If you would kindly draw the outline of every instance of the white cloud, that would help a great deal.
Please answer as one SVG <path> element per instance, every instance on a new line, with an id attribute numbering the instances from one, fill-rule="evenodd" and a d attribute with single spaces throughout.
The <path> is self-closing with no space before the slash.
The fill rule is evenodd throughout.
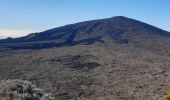
<path id="1" fill-rule="evenodd" d="M 14 37 L 12 38 L 24 36 L 30 34 L 30 33 L 39 32 L 38 30 L 27 30 L 13 29 L 0 29 L 0 39 L 3 39 L 9 37 Z"/>

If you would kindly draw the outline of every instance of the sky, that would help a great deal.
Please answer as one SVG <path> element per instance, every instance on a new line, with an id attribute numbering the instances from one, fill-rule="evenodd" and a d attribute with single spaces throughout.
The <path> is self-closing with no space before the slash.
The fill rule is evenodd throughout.
<path id="1" fill-rule="evenodd" d="M 89 20 L 107 18 L 115 16 L 124 16 L 145 22 L 152 25 L 170 32 L 170 0 L 0 0 L 0 38 L 13 37 L 17 37 L 26 35 L 30 33 L 44 31 L 48 29 L 54 28 L 65 25 Z"/>

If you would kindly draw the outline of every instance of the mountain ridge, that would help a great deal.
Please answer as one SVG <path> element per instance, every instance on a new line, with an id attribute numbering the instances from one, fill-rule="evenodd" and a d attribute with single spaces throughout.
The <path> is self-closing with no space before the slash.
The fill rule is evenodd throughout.
<path id="1" fill-rule="evenodd" d="M 93 44 L 97 42 L 102 43 L 109 41 L 111 41 L 119 43 L 124 43 L 126 44 L 134 38 L 147 37 L 153 35 L 157 35 L 161 37 L 170 37 L 170 33 L 154 26 L 147 24 L 143 22 L 122 16 L 117 16 L 109 18 L 93 20 L 76 23 L 63 26 L 51 29 L 38 33 L 32 33 L 26 36 L 21 37 L 17 38 L 10 38 L 2 40 L 0 40 L 0 44 L 2 45 L 9 44 L 7 45 L 23 43 L 30 44 L 36 44 L 36 47 L 39 42 L 42 42 L 46 44 L 48 43 L 48 45 L 52 43 L 54 47 L 61 46 L 69 45 L 84 44 Z M 40 47 L 44 49 L 45 46 Z M 52 46 L 46 46 L 48 47 L 46 48 L 50 47 Z"/>

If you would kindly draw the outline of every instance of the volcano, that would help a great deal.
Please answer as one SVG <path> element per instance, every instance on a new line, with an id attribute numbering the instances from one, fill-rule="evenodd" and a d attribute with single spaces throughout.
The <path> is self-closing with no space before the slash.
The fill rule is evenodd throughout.
<path id="1" fill-rule="evenodd" d="M 117 16 L 111 18 L 95 20 L 82 22 L 68 25 L 48 30 L 38 33 L 32 33 L 26 36 L 12 39 L 13 38 L 9 38 L 2 40 L 0 40 L 0 45 L 5 45 L 11 48 L 16 49 L 38 49 L 54 47 L 67 46 L 77 45 L 80 44 L 89 45 L 97 43 L 102 43 L 106 44 L 111 43 L 125 44 L 134 43 L 139 43 L 147 41 L 150 42 L 156 42 L 152 39 L 155 38 L 163 39 L 164 42 L 164 37 L 170 37 L 170 33 L 166 31 L 160 29 L 153 26 L 136 20 L 121 16 Z"/>

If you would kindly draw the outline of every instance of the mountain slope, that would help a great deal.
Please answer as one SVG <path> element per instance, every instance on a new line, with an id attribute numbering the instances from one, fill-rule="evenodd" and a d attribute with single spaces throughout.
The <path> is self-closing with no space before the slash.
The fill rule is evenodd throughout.
<path id="1" fill-rule="evenodd" d="M 168 32 L 142 22 L 120 16 L 106 19 L 88 21 L 69 25 L 53 29 L 19 38 L 1 40 L 0 53 L 0 80 L 15 79 L 29 80 L 37 86 L 43 89 L 47 93 L 52 93 L 57 100 L 162 100 L 163 95 L 166 93 L 170 79 L 170 37 Z M 28 50 L 30 49 L 38 49 L 36 50 Z M 12 50 L 14 49 L 20 49 L 18 50 Z"/>
<path id="2" fill-rule="evenodd" d="M 24 43 L 28 44 L 23 46 L 26 47 L 33 47 L 36 43 L 36 47 L 45 48 L 45 47 L 62 46 L 67 45 L 86 44 L 92 44 L 96 42 L 101 43 L 107 42 L 110 41 L 110 42 L 123 43 L 127 44 L 129 41 L 133 41 L 134 37 L 136 40 L 140 39 L 152 37 L 153 35 L 157 37 L 169 37 L 170 35 L 169 33 L 165 31 L 155 27 L 136 20 L 135 20 L 121 16 L 117 16 L 111 18 L 96 20 L 89 21 L 73 24 L 60 27 L 48 30 L 43 32 L 37 33 L 33 33 L 23 37 L 11 39 L 12 38 L 1 40 L 0 39 L 0 44 L 9 44 L 20 43 Z"/>

